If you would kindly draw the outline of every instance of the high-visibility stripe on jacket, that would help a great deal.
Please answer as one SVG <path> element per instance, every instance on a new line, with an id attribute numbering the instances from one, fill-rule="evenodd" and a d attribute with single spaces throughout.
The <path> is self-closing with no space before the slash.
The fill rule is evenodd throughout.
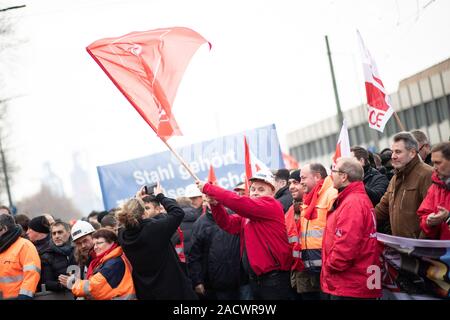
<path id="1" fill-rule="evenodd" d="M 322 264 L 322 244 L 328 211 L 332 208 L 333 203 L 336 198 L 338 193 L 336 189 L 334 188 L 332 180 L 330 176 L 325 178 L 322 188 L 319 191 L 316 207 L 317 213 L 317 218 L 309 220 L 305 218 L 305 212 L 309 205 L 303 204 L 302 208 L 300 220 L 301 234 L 300 232 L 301 256 L 305 269 L 315 272 L 320 272 Z"/>
<path id="2" fill-rule="evenodd" d="M 33 244 L 29 240 L 19 237 L 11 246 L 0 254 L 0 293 L 3 299 L 9 299 L 18 297 L 18 295 L 25 295 L 31 297 L 33 297 L 40 279 L 41 263 L 37 250 Z"/>
<path id="3" fill-rule="evenodd" d="M 135 291 L 131 273 L 131 267 L 123 252 L 121 247 L 117 247 L 106 256 L 102 260 L 99 267 L 94 270 L 94 274 L 87 280 L 77 280 L 72 288 L 72 293 L 78 297 L 84 297 L 93 300 L 127 300 L 136 299 Z"/>
<path id="4" fill-rule="evenodd" d="M 301 271 L 304 270 L 304 265 L 301 259 L 301 250 L 299 230 L 300 230 L 300 219 L 295 220 L 294 204 L 288 210 L 285 216 L 286 228 L 287 228 L 288 240 L 291 246 L 292 250 L 292 254 L 293 258 L 291 270 Z"/>
<path id="5" fill-rule="evenodd" d="M 175 247 L 176 252 L 179 258 L 182 263 L 186 263 L 186 258 L 184 250 L 184 237 L 183 232 L 180 227 L 178 227 L 177 232 L 179 236 L 179 243 L 176 244 Z"/>

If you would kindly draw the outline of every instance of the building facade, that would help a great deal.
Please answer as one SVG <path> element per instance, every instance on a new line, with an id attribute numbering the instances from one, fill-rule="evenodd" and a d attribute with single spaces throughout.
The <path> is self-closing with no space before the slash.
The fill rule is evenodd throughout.
<path id="1" fill-rule="evenodd" d="M 424 131 L 429 137 L 431 144 L 449 140 L 450 136 L 450 58 L 440 63 L 401 81 L 397 92 L 391 94 L 390 98 L 394 108 L 407 131 L 417 129 Z M 310 162 L 319 162 L 327 166 L 331 165 L 331 159 L 334 154 L 340 129 L 337 119 L 337 115 L 295 131 L 288 134 L 287 139 L 290 154 L 302 164 Z M 382 133 L 368 127 L 368 118 L 367 105 L 361 105 L 357 107 L 343 112 L 344 119 L 346 119 L 349 131 L 350 146 L 360 145 L 377 152 L 390 146 L 394 134 L 401 131 L 393 115 L 388 122 L 383 133 Z"/>

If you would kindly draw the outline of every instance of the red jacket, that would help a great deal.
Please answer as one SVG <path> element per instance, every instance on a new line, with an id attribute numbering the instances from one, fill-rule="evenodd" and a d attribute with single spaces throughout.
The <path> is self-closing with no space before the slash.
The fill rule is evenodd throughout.
<path id="1" fill-rule="evenodd" d="M 420 220 L 420 226 L 422 230 L 428 238 L 435 239 L 446 240 L 450 240 L 450 227 L 443 221 L 440 226 L 431 227 L 426 224 L 427 217 L 431 213 L 437 213 L 438 211 L 437 206 L 441 206 L 450 211 L 450 190 L 446 188 L 446 186 L 444 182 L 438 178 L 438 177 L 435 171 L 432 176 L 432 184 L 428 191 L 426 196 L 420 206 L 417 212 L 419 216 Z"/>
<path id="2" fill-rule="evenodd" d="M 212 213 L 217 224 L 224 230 L 232 234 L 236 234 L 240 233 L 241 249 L 241 257 L 243 250 L 243 246 L 245 242 L 248 259 L 252 270 L 258 275 L 264 274 L 276 270 L 290 271 L 292 263 L 292 252 L 288 240 L 283 209 L 280 203 L 272 197 L 263 197 L 252 199 L 246 196 L 240 196 L 234 193 L 208 183 L 203 187 L 203 192 L 217 200 L 220 204 L 215 206 L 211 206 Z M 225 206 L 237 213 L 229 215 L 225 210 Z"/>
<path id="3" fill-rule="evenodd" d="M 286 228 L 287 228 L 288 240 L 291 246 L 292 250 L 293 261 L 291 271 L 304 271 L 305 268 L 300 255 L 301 251 L 300 236 L 301 231 L 300 226 L 300 218 L 299 216 L 296 222 L 295 218 L 294 205 L 291 205 L 285 216 Z"/>
<path id="4" fill-rule="evenodd" d="M 339 194 L 334 206 L 335 210 L 328 214 L 323 242 L 321 282 L 321 287 L 324 292 L 338 296 L 362 298 L 376 298 L 381 297 L 381 289 L 380 254 L 377 243 L 376 234 L 376 222 L 372 203 L 366 193 L 363 182 L 359 181 L 350 184 Z M 374 274 L 380 277 L 377 281 L 371 281 Z M 367 283 L 375 284 L 375 288 Z"/>

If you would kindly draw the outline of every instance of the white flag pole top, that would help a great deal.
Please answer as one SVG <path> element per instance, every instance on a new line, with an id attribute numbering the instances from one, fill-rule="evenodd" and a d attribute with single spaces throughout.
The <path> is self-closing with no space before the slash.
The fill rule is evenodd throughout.
<path id="1" fill-rule="evenodd" d="M 390 99 L 380 78 L 376 63 L 365 45 L 361 35 L 357 29 L 358 40 L 361 52 L 364 74 L 368 108 L 368 117 L 369 127 L 379 131 L 383 132 L 386 124 L 394 112 Z"/>
<path id="2" fill-rule="evenodd" d="M 347 124 L 345 119 L 344 118 L 343 123 L 337 143 L 336 147 L 336 151 L 334 156 L 333 159 L 333 166 L 336 165 L 337 160 L 342 157 L 351 157 L 350 143 L 349 138 Z"/>

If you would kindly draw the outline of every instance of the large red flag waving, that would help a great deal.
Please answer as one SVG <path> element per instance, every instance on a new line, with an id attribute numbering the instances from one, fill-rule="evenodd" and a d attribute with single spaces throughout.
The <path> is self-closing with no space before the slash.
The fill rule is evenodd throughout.
<path id="1" fill-rule="evenodd" d="M 198 48 L 207 41 L 198 33 L 190 29 L 182 27 L 174 27 L 140 32 L 133 32 L 120 37 L 103 39 L 94 42 L 86 48 L 88 52 L 143 118 L 152 128 L 160 138 L 165 141 L 174 135 L 182 135 L 172 112 L 172 107 L 180 81 L 191 58 Z"/>

